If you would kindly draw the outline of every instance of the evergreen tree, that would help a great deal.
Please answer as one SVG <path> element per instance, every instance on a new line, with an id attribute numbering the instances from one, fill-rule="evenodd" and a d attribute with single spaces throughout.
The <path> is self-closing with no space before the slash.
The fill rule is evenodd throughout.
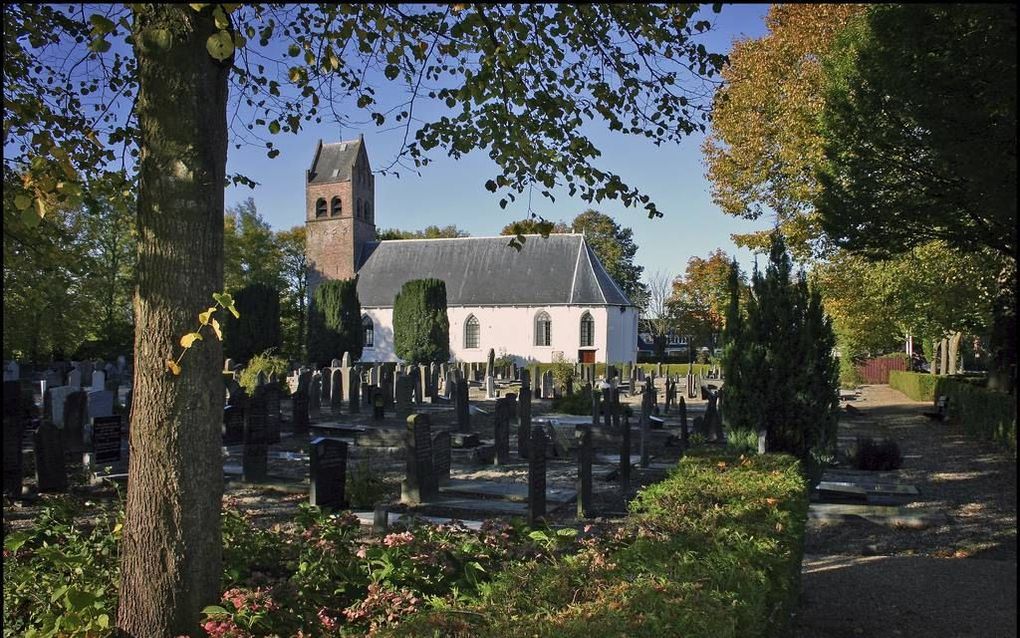
<path id="1" fill-rule="evenodd" d="M 409 363 L 446 362 L 449 358 L 449 321 L 447 315 L 447 307 L 445 281 L 434 279 L 422 279 L 406 282 L 394 300 L 393 317 L 395 352 L 400 358 Z"/>
<path id="2" fill-rule="evenodd" d="M 724 356 L 725 390 L 725 411 L 731 433 L 766 432 L 766 451 L 789 453 L 803 460 L 809 469 L 814 467 L 814 457 L 829 450 L 834 441 L 837 414 L 838 364 L 833 356 L 835 339 L 830 320 L 823 314 L 819 291 L 810 289 L 803 271 L 794 278 L 791 260 L 782 236 L 776 233 L 772 238 L 769 261 L 764 274 L 755 269 L 752 279 L 752 289 L 744 316 L 739 311 L 737 285 L 731 272 L 731 294 L 725 335 L 726 347 Z"/>
<path id="3" fill-rule="evenodd" d="M 353 360 L 361 359 L 363 344 L 363 336 L 361 326 L 361 308 L 356 289 L 357 277 L 346 280 L 329 280 L 318 285 L 314 291 L 308 311 L 308 359 L 320 367 L 328 365 L 332 360 L 341 358 L 344 352 L 349 352 Z"/>
<path id="4" fill-rule="evenodd" d="M 237 319 L 227 312 L 223 318 L 223 347 L 225 356 L 239 362 L 247 362 L 255 355 L 270 349 L 279 349 L 281 342 L 280 319 L 280 295 L 278 290 L 271 286 L 263 283 L 252 283 L 234 293 L 235 306 L 240 315 Z"/>

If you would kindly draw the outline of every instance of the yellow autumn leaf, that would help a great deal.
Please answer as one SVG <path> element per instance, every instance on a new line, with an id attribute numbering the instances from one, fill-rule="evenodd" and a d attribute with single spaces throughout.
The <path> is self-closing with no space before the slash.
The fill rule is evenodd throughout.
<path id="1" fill-rule="evenodd" d="M 193 332 L 187 334 L 182 337 L 180 341 L 180 345 L 185 348 L 190 348 L 195 340 L 202 340 L 201 335 L 197 332 Z"/>
<path id="2" fill-rule="evenodd" d="M 212 316 L 215 312 L 217 308 L 215 307 L 209 307 L 208 310 L 203 312 L 199 314 L 199 320 L 202 325 L 208 325 Z"/>
<path id="3" fill-rule="evenodd" d="M 169 369 L 172 373 L 176 376 L 180 375 L 181 369 L 177 363 L 171 359 L 167 359 L 166 362 Z"/>
<path id="4" fill-rule="evenodd" d="M 222 334 L 219 322 L 215 319 L 211 319 L 211 326 L 218 340 L 222 341 Z"/>

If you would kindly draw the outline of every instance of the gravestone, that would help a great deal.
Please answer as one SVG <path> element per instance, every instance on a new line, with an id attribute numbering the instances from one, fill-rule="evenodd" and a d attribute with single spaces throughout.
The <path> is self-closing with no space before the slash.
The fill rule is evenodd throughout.
<path id="1" fill-rule="evenodd" d="M 391 406 L 394 402 L 395 380 L 395 369 L 390 365 L 384 364 L 381 369 L 381 378 L 380 387 L 383 392 L 383 401 L 387 407 Z"/>
<path id="2" fill-rule="evenodd" d="M 309 419 L 319 417 L 321 412 L 322 378 L 320 371 L 316 371 L 312 373 L 308 395 L 308 409 Z"/>
<path id="3" fill-rule="evenodd" d="M 250 483 L 264 482 L 267 478 L 268 470 L 268 430 L 265 394 L 265 385 L 256 389 L 245 410 L 244 423 L 242 464 L 243 480 Z"/>
<path id="4" fill-rule="evenodd" d="M 530 384 L 531 378 L 530 370 L 526 369 L 521 369 L 521 390 L 519 396 L 519 407 L 518 412 L 519 416 L 518 429 L 518 456 L 521 458 L 527 458 L 528 454 L 528 440 L 530 436 L 531 426 L 531 402 L 532 392 Z"/>
<path id="5" fill-rule="evenodd" d="M 360 413 L 360 402 L 359 391 L 362 387 L 360 370 L 357 368 L 351 368 L 342 376 L 346 382 L 344 390 L 347 394 L 348 411 L 351 415 Z"/>
<path id="6" fill-rule="evenodd" d="M 61 493 L 67 491 L 67 479 L 62 432 L 51 423 L 44 421 L 40 425 L 34 435 L 34 446 L 37 483 L 39 493 Z"/>
<path id="7" fill-rule="evenodd" d="M 115 467 L 114 472 L 124 471 L 121 445 L 122 431 L 122 418 L 118 415 L 113 416 L 99 417 L 93 419 L 91 452 L 86 454 L 84 464 L 89 471 L 108 466 Z"/>
<path id="8" fill-rule="evenodd" d="M 528 493 L 528 506 L 527 521 L 530 526 L 534 526 L 542 520 L 546 513 L 546 458 L 547 436 L 543 427 L 536 425 L 532 427 L 529 441 Z"/>
<path id="9" fill-rule="evenodd" d="M 412 412 L 412 395 L 415 383 L 412 377 L 405 375 L 400 375 L 396 381 L 396 404 L 395 413 L 398 419 L 406 419 Z"/>
<path id="10" fill-rule="evenodd" d="M 84 451 L 84 433 L 85 425 L 88 419 L 88 396 L 86 392 L 81 390 L 73 390 L 65 397 L 63 412 L 64 425 L 63 430 L 65 449 L 68 453 L 77 454 Z"/>
<path id="11" fill-rule="evenodd" d="M 105 390 L 95 390 L 87 392 L 87 401 L 88 417 L 92 419 L 99 417 L 105 417 L 113 415 L 114 396 L 112 392 Z"/>
<path id="12" fill-rule="evenodd" d="M 631 438 L 629 416 L 625 413 L 623 416 L 623 422 L 621 430 L 619 478 L 621 492 L 625 492 L 629 489 L 630 475 Z"/>
<path id="13" fill-rule="evenodd" d="M 20 366 L 16 361 L 10 360 L 5 363 L 3 381 L 16 381 L 20 379 Z"/>
<path id="14" fill-rule="evenodd" d="M 93 391 L 100 391 L 105 390 L 106 379 L 106 375 L 104 371 L 96 370 L 92 372 L 90 388 Z"/>
<path id="15" fill-rule="evenodd" d="M 22 452 L 24 431 L 28 421 L 28 415 L 25 405 L 25 398 L 20 382 L 16 380 L 5 380 L 3 386 L 3 493 L 13 499 L 20 499 L 22 491 L 23 477 L 23 456 Z"/>
<path id="16" fill-rule="evenodd" d="M 223 415 L 223 419 L 221 431 L 222 435 L 222 445 L 226 446 L 239 445 L 244 442 L 245 409 L 240 405 L 228 405 L 224 408 Z"/>
<path id="17" fill-rule="evenodd" d="M 407 418 L 406 451 L 406 477 L 401 485 L 401 502 L 408 504 L 420 504 L 430 499 L 435 493 L 435 477 L 432 458 L 430 422 L 429 417 L 424 414 L 414 414 Z"/>
<path id="18" fill-rule="evenodd" d="M 455 410 L 459 432 L 467 432 L 470 428 L 470 418 L 468 396 L 468 382 L 465 380 L 459 380 L 455 386 Z"/>
<path id="19" fill-rule="evenodd" d="M 718 412 L 718 393 L 713 390 L 708 390 L 708 405 L 706 409 L 704 426 L 708 437 L 710 441 L 721 441 L 723 437 L 721 423 L 721 419 Z"/>
<path id="20" fill-rule="evenodd" d="M 346 486 L 348 451 L 348 443 L 339 440 L 320 437 L 311 441 L 309 458 L 310 466 L 310 480 L 309 503 L 325 510 L 341 510 L 347 507 L 345 490 Z"/>
<path id="21" fill-rule="evenodd" d="M 372 386 L 373 419 L 377 421 L 382 421 L 385 417 L 385 396 L 383 390 L 380 388 Z"/>
<path id="22" fill-rule="evenodd" d="M 678 400 L 678 411 L 680 420 L 681 434 L 681 447 L 682 451 L 686 451 L 689 446 L 689 434 L 686 404 L 684 397 L 680 396 Z"/>
<path id="23" fill-rule="evenodd" d="M 309 394 L 311 382 L 311 373 L 307 371 L 303 371 L 298 373 L 296 387 L 292 395 L 292 429 L 295 435 L 303 435 L 308 433 L 309 421 Z"/>
<path id="24" fill-rule="evenodd" d="M 518 419 L 518 395 L 515 393 L 509 392 L 505 394 L 507 402 L 510 420 L 515 421 Z"/>
<path id="25" fill-rule="evenodd" d="M 553 374 L 551 370 L 547 370 L 542 377 L 542 398 L 547 399 L 554 398 L 555 391 Z"/>
<path id="26" fill-rule="evenodd" d="M 575 430 L 575 436 L 577 444 L 578 473 L 576 482 L 577 500 L 577 518 L 586 518 L 590 514 L 592 503 L 592 429 L 585 425 L 576 425 Z"/>
<path id="27" fill-rule="evenodd" d="M 332 405 L 331 397 L 332 389 L 332 375 L 331 370 L 327 365 L 319 371 L 321 393 L 320 402 L 320 407 Z"/>
<path id="28" fill-rule="evenodd" d="M 64 426 L 64 406 L 67 396 L 77 390 L 68 386 L 57 386 L 47 390 L 48 402 L 50 405 L 50 420 L 57 428 L 62 430 Z"/>
<path id="29" fill-rule="evenodd" d="M 450 482 L 451 460 L 452 456 L 451 449 L 451 438 L 449 432 L 445 431 L 441 431 L 432 436 L 433 469 L 437 485 L 446 485 Z"/>
<path id="30" fill-rule="evenodd" d="M 365 406 L 371 408 L 373 405 L 372 396 L 373 388 L 374 386 L 366 382 L 362 382 L 360 395 L 361 395 L 361 399 Z"/>
<path id="31" fill-rule="evenodd" d="M 282 392 L 277 382 L 273 381 L 268 383 L 264 386 L 264 390 L 266 417 L 267 444 L 275 444 L 281 442 L 281 408 L 280 410 Z"/>
<path id="32" fill-rule="evenodd" d="M 639 442 L 640 462 L 642 468 L 647 468 L 649 464 L 649 437 L 650 421 L 652 410 L 652 405 L 653 393 L 647 392 L 642 396 L 641 417 L 639 426 L 640 428 L 640 438 Z"/>
<path id="33" fill-rule="evenodd" d="M 600 393 L 594 389 L 590 384 L 585 388 L 591 394 L 592 400 L 592 426 L 596 428 L 599 426 L 601 411 L 602 408 L 600 400 Z"/>
<path id="34" fill-rule="evenodd" d="M 334 414 L 339 414 L 341 410 L 344 396 L 344 375 L 342 369 L 338 368 L 334 368 L 329 371 L 330 399 L 330 406 Z"/>
<path id="35" fill-rule="evenodd" d="M 602 409 L 604 421 L 604 427 L 607 429 L 615 429 L 614 408 L 611 389 L 605 384 L 601 390 L 602 396 Z"/>
<path id="36" fill-rule="evenodd" d="M 495 449 L 495 464 L 500 466 L 508 464 L 510 460 L 509 431 L 510 425 L 510 412 L 508 402 L 506 398 L 498 398 L 495 403 L 494 427 Z"/>
<path id="37" fill-rule="evenodd" d="M 79 368 L 75 367 L 68 374 L 68 386 L 76 389 L 81 388 L 82 380 L 82 373 Z"/>

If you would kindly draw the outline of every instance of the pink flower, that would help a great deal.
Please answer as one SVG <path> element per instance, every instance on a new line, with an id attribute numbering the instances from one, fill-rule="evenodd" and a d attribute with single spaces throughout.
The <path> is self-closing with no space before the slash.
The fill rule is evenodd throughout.
<path id="1" fill-rule="evenodd" d="M 361 546 L 356 553 L 357 558 L 365 559 L 367 555 L 367 549 L 365 546 Z"/>
<path id="2" fill-rule="evenodd" d="M 412 533 L 408 531 L 409 532 L 396 533 L 387 535 L 383 540 L 383 544 L 387 547 L 396 547 L 409 544 L 415 539 Z"/>

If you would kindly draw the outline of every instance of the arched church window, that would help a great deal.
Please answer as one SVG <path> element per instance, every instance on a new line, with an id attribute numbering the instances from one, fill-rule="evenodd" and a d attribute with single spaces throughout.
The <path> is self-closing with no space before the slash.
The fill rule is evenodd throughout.
<path id="1" fill-rule="evenodd" d="M 323 198 L 319 198 L 316 203 L 315 212 L 315 218 L 321 218 L 326 217 L 327 211 L 327 201 Z"/>
<path id="2" fill-rule="evenodd" d="M 331 204 L 331 216 L 336 217 L 341 216 L 342 212 L 342 201 L 340 197 L 333 197 Z"/>
<path id="3" fill-rule="evenodd" d="M 595 324 L 593 319 L 589 312 L 585 311 L 583 314 L 580 321 L 580 347 L 590 347 L 594 345 L 594 330 Z"/>
<path id="4" fill-rule="evenodd" d="M 479 347 L 480 337 L 480 325 L 478 320 L 474 315 L 470 315 L 465 322 L 464 343 L 464 347 L 470 349 Z"/>
<path id="5" fill-rule="evenodd" d="M 545 311 L 541 311 L 536 315 L 535 322 L 535 346 L 547 346 L 551 345 L 551 318 Z"/>
<path id="6" fill-rule="evenodd" d="M 374 346 L 374 324 L 371 318 L 367 315 L 363 315 L 362 319 L 363 339 L 363 346 L 367 348 Z"/>

